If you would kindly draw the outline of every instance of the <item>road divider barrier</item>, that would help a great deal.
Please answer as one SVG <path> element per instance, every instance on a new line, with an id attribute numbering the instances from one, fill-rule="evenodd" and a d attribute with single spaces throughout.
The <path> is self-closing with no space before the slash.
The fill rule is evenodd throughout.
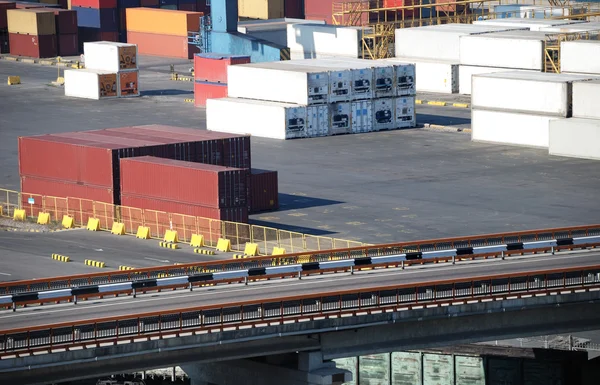
<path id="1" fill-rule="evenodd" d="M 21 81 L 20 76 L 8 76 L 7 84 L 10 86 L 13 85 L 17 85 L 21 84 Z"/>
<path id="2" fill-rule="evenodd" d="M 177 249 L 179 248 L 177 244 L 175 243 L 173 243 L 161 241 L 160 243 L 159 241 L 159 246 L 165 248 L 173 249 Z"/>
<path id="3" fill-rule="evenodd" d="M 99 219 L 95 218 L 89 218 L 88 221 L 86 228 L 89 231 L 99 231 L 100 229 L 100 223 Z"/>
<path id="4" fill-rule="evenodd" d="M 218 251 L 225 252 L 230 252 L 231 250 L 231 241 L 227 239 L 221 238 L 219 238 L 217 244 L 216 248 Z"/>
<path id="5" fill-rule="evenodd" d="M 244 255 L 249 256 L 258 256 L 259 254 L 259 248 L 258 244 L 254 243 L 246 243 L 245 249 L 244 251 Z"/>
<path id="6" fill-rule="evenodd" d="M 123 223 L 115 222 L 112 224 L 111 234 L 118 235 L 125 235 L 125 227 Z"/>
<path id="7" fill-rule="evenodd" d="M 70 257 L 62 255 L 56 254 L 51 254 L 52 259 L 57 261 L 64 262 L 70 262 Z"/>
<path id="8" fill-rule="evenodd" d="M 116 283 L 93 285 L 98 291 L 87 295 L 94 296 L 108 295 L 112 292 L 130 292 L 134 289 L 145 289 L 140 291 L 146 291 L 182 287 L 191 288 L 195 285 L 240 282 L 246 284 L 250 281 L 276 277 L 295 277 L 300 279 L 304 276 L 329 272 L 349 272 L 353 274 L 357 271 L 376 268 L 397 267 L 403 268 L 407 265 L 425 260 L 435 261 L 442 259 L 454 262 L 477 255 L 489 256 L 494 255 L 521 254 L 546 250 L 554 252 L 563 248 L 584 248 L 600 246 L 600 235 L 586 237 L 566 238 L 528 242 L 515 242 L 489 246 L 465 247 L 443 250 L 410 252 L 393 255 L 366 257 L 359 256 L 348 259 L 317 262 L 302 258 L 302 263 L 288 264 L 292 259 L 284 256 L 277 265 L 262 266 L 252 262 L 252 258 L 232 263 L 236 269 L 197 273 L 194 272 L 214 268 L 210 266 L 211 262 L 185 265 L 166 266 L 152 278 L 144 277 L 145 273 L 144 269 L 130 271 L 129 281 Z M 45 298 L 46 291 L 16 294 L 4 296 L 0 296 L 0 306 L 16 305 L 20 302 L 39 303 L 41 298 Z M 187 271 L 185 275 L 175 275 L 165 271 L 170 267 Z M 167 275 L 170 280 L 160 280 Z M 65 295 L 65 301 L 72 295 Z"/>
<path id="9" fill-rule="evenodd" d="M 195 250 L 194 248 L 194 253 L 198 254 L 209 255 L 216 255 L 216 254 L 213 250 L 209 250 L 196 248 Z"/>
<path id="10" fill-rule="evenodd" d="M 15 209 L 14 212 L 13 216 L 13 220 L 18 221 L 25 221 L 26 217 L 26 215 L 25 210 L 21 209 Z"/>
<path id="11" fill-rule="evenodd" d="M 200 234 L 194 234 L 191 236 L 190 245 L 191 247 L 195 247 L 199 248 L 200 247 L 204 247 L 204 236 Z"/>
<path id="12" fill-rule="evenodd" d="M 278 247 L 274 247 L 273 250 L 272 254 L 273 256 L 282 255 L 286 254 L 286 250 L 284 248 Z"/>
<path id="13" fill-rule="evenodd" d="M 136 238 L 141 239 L 150 239 L 150 228 L 145 226 L 139 226 L 136 233 Z"/>
<path id="14" fill-rule="evenodd" d="M 164 242 L 177 243 L 179 242 L 177 231 L 173 230 L 166 230 L 165 235 L 163 240 Z"/>
<path id="15" fill-rule="evenodd" d="M 243 254 L 233 254 L 232 258 L 235 259 L 245 259 L 249 257 Z"/>
<path id="16" fill-rule="evenodd" d="M 120 265 L 119 268 L 120 271 L 126 271 L 135 270 L 136 268 L 129 266 Z"/>
<path id="17" fill-rule="evenodd" d="M 50 221 L 50 213 L 40 212 L 38 215 L 37 224 L 43 225 L 47 225 Z"/>
<path id="18" fill-rule="evenodd" d="M 64 215 L 62 221 L 62 227 L 66 229 L 70 229 L 74 227 L 74 218 L 68 215 Z"/>
<path id="19" fill-rule="evenodd" d="M 98 261 L 85 259 L 85 265 L 91 266 L 93 267 L 104 268 L 105 266 L 105 262 Z"/>

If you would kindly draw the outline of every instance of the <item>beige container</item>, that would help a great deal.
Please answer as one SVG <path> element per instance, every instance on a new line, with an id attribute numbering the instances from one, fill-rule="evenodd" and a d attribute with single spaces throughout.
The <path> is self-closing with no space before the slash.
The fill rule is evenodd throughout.
<path id="1" fill-rule="evenodd" d="M 238 14 L 240 18 L 259 19 L 265 20 L 270 19 L 284 18 L 284 0 L 238 0 Z"/>
<path id="2" fill-rule="evenodd" d="M 11 33 L 37 35 L 52 35 L 56 34 L 55 21 L 55 16 L 53 12 L 45 9 L 12 9 L 7 10 L 8 32 Z"/>

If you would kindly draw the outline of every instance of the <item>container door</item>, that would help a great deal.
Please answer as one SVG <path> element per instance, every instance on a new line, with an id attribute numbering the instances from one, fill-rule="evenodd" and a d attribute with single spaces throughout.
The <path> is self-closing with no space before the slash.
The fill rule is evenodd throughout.
<path id="1" fill-rule="evenodd" d="M 374 119 L 374 125 L 373 127 L 374 131 L 393 129 L 395 125 L 395 112 L 394 99 L 379 99 L 375 100 L 373 111 Z"/>
<path id="2" fill-rule="evenodd" d="M 351 132 L 351 102 L 346 102 L 344 103 L 335 103 L 331 105 L 331 114 L 330 116 L 331 126 L 330 135 L 346 134 Z"/>
<path id="3" fill-rule="evenodd" d="M 396 99 L 396 127 L 401 128 L 416 127 L 415 110 L 415 97 L 400 97 Z"/>
<path id="4" fill-rule="evenodd" d="M 302 138 L 307 137 L 306 120 L 306 107 L 293 107 L 291 108 L 285 108 L 285 114 L 286 120 L 285 125 L 286 135 L 286 139 Z"/>
<path id="5" fill-rule="evenodd" d="M 345 101 L 350 100 L 351 96 L 351 79 L 352 77 L 350 69 L 345 71 L 330 71 L 330 89 L 329 102 L 332 103 L 340 101 Z"/>

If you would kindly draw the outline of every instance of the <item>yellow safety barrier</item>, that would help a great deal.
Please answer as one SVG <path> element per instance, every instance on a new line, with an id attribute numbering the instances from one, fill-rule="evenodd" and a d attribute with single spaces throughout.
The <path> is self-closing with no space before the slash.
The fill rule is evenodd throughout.
<path id="1" fill-rule="evenodd" d="M 94 267 L 103 268 L 105 267 L 105 262 L 98 261 L 92 260 L 87 260 L 86 258 L 85 262 L 85 266 L 86 265 Z"/>
<path id="2" fill-rule="evenodd" d="M 21 84 L 20 76 L 8 76 L 7 84 L 10 85 L 16 85 Z"/>
<path id="3" fill-rule="evenodd" d="M 282 255 L 286 254 L 286 250 L 283 248 L 278 247 L 274 247 L 273 250 L 272 255 Z"/>
<path id="4" fill-rule="evenodd" d="M 194 253 L 208 255 L 213 255 L 217 254 L 215 252 L 211 250 L 199 249 L 194 249 Z"/>
<path id="5" fill-rule="evenodd" d="M 259 254 L 259 249 L 258 244 L 254 243 L 246 243 L 245 249 L 244 251 L 244 255 L 251 256 L 258 256 Z"/>
<path id="6" fill-rule="evenodd" d="M 159 241 L 159 246 L 165 248 L 173 249 L 177 249 L 179 248 L 177 244 L 176 243 L 172 243 L 166 242 L 161 241 L 160 243 Z"/>
<path id="7" fill-rule="evenodd" d="M 50 222 L 50 213 L 40 212 L 38 215 L 37 224 L 46 225 Z"/>
<path id="8" fill-rule="evenodd" d="M 100 229 L 100 223 L 99 219 L 95 218 L 89 218 L 88 221 L 86 228 L 87 230 L 92 231 L 99 231 Z"/>
<path id="9" fill-rule="evenodd" d="M 114 221 L 112 226 L 111 233 L 111 234 L 118 235 L 125 235 L 125 227 L 123 223 L 115 222 Z"/>
<path id="10" fill-rule="evenodd" d="M 178 237 L 177 231 L 173 230 L 166 230 L 165 235 L 163 240 L 166 242 L 177 243 L 179 242 Z"/>
<path id="11" fill-rule="evenodd" d="M 159 273 L 157 276 L 157 278 L 165 278 L 169 277 L 169 274 L 167 273 Z"/>
<path id="12" fill-rule="evenodd" d="M 137 230 L 136 237 L 136 238 L 143 239 L 150 239 L 150 228 L 148 227 L 143 226 L 139 226 Z"/>
<path id="13" fill-rule="evenodd" d="M 219 251 L 226 252 L 230 252 L 231 250 L 231 241 L 228 239 L 219 238 L 218 240 L 216 249 Z"/>
<path id="14" fill-rule="evenodd" d="M 64 215 L 62 221 L 62 226 L 67 229 L 73 228 L 74 226 L 74 218 L 69 216 L 70 215 Z"/>
<path id="15" fill-rule="evenodd" d="M 121 271 L 135 270 L 135 268 L 133 267 L 121 265 L 119 267 L 120 272 Z"/>
<path id="16" fill-rule="evenodd" d="M 235 254 L 231 257 L 234 259 L 243 259 L 248 258 L 248 256 L 241 254 Z"/>
<path id="17" fill-rule="evenodd" d="M 298 256 L 298 263 L 307 263 L 311 262 L 310 258 L 312 257 L 309 255 Z"/>
<path id="18" fill-rule="evenodd" d="M 25 210 L 21 209 L 15 209 L 14 212 L 13 216 L 13 220 L 18 221 L 24 221 L 26 217 L 26 213 Z"/>
<path id="19" fill-rule="evenodd" d="M 4 206 L 0 205 L 0 217 L 4 216 L 3 213 L 3 207 Z"/>
<path id="20" fill-rule="evenodd" d="M 191 238 L 190 245 L 190 246 L 195 247 L 204 247 L 204 236 L 200 234 L 193 234 Z"/>
<path id="21" fill-rule="evenodd" d="M 53 260 L 59 261 L 62 262 L 70 262 L 70 257 L 57 254 L 52 254 L 51 256 Z"/>

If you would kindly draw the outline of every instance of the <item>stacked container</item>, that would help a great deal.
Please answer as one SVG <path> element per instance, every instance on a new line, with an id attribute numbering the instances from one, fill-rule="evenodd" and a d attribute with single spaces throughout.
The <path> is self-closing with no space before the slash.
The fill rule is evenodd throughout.
<path id="1" fill-rule="evenodd" d="M 250 214 L 259 212 L 276 210 L 279 208 L 278 193 L 278 175 L 277 171 L 273 171 L 258 169 L 252 169 L 249 175 L 249 192 L 248 197 L 250 210 Z"/>
<path id="2" fill-rule="evenodd" d="M 118 36 L 119 24 L 117 8 L 117 0 L 71 0 L 71 9 L 77 11 L 78 24 L 80 31 L 80 38 L 81 42 L 96 41 L 118 41 Z"/>
<path id="3" fill-rule="evenodd" d="M 137 47 L 132 44 L 109 42 L 88 42 L 83 44 L 86 69 L 77 69 L 65 70 L 65 95 L 69 96 L 99 100 L 99 99 L 123 97 L 135 97 L 140 95 L 139 86 L 139 72 L 137 64 Z"/>
<path id="4" fill-rule="evenodd" d="M 194 76 L 195 80 L 194 87 L 194 99 L 196 107 L 205 107 L 207 98 L 222 98 L 227 96 L 227 67 L 231 65 L 250 63 L 250 56 L 231 55 L 208 53 L 194 55 Z"/>
<path id="5" fill-rule="evenodd" d="M 298 23 L 298 24 L 287 24 L 287 45 L 290 50 L 290 57 L 292 60 L 334 57 L 355 58 L 362 56 L 362 38 L 363 28 L 361 27 Z"/>
<path id="6" fill-rule="evenodd" d="M 200 26 L 200 19 L 203 14 L 199 12 L 180 11 L 167 9 L 137 8 L 127 8 L 126 13 L 127 42 L 137 44 L 140 55 L 148 55 L 192 59 L 194 54 L 198 52 L 198 48 L 188 42 L 188 32 L 198 33 Z"/>
<path id="7" fill-rule="evenodd" d="M 7 11 L 10 9 L 15 9 L 17 5 L 13 2 L 4 1 L 0 1 L 0 54 L 5 53 L 10 53 L 9 42 L 9 37 L 7 15 Z"/>
<path id="8" fill-rule="evenodd" d="M 7 20 L 9 37 L 10 53 L 16 56 L 23 56 L 41 58 L 55 57 L 57 54 L 57 43 L 55 21 L 54 13 L 49 9 L 11 9 L 7 10 Z"/>
<path id="9" fill-rule="evenodd" d="M 126 10 L 129 8 L 138 8 L 142 6 L 148 7 L 150 5 L 142 5 L 142 0 L 117 0 L 117 9 L 119 25 L 118 31 L 119 35 L 119 42 L 127 42 L 127 37 Z M 153 0 L 152 7 L 158 7 L 159 0 Z M 147 0 L 143 2 L 147 3 Z"/>
<path id="10" fill-rule="evenodd" d="M 55 16 L 55 22 L 57 38 L 57 48 L 59 56 L 75 56 L 79 54 L 78 26 L 77 17 L 77 13 L 73 10 L 58 9 L 53 11 Z"/>
<path id="11" fill-rule="evenodd" d="M 472 140 L 544 148 L 549 148 L 549 126 L 552 120 L 572 117 L 572 89 L 577 86 L 579 82 L 585 82 L 594 78 L 593 76 L 556 74 L 550 73 L 500 72 L 501 73 L 474 75 L 472 82 Z"/>
<path id="12" fill-rule="evenodd" d="M 228 98 L 207 100 L 207 126 L 209 130 L 242 133 L 277 139 L 290 139 L 376 131 L 400 128 L 415 127 L 415 71 L 413 65 L 386 60 L 375 61 L 345 58 L 341 60 L 332 59 L 298 60 L 230 66 L 228 70 Z"/>
<path id="13" fill-rule="evenodd" d="M 234 168 L 146 156 L 120 160 L 121 204 L 125 206 L 145 208 L 160 211 L 175 212 L 183 214 L 237 222 L 247 222 L 248 218 L 247 189 L 247 170 Z"/>

